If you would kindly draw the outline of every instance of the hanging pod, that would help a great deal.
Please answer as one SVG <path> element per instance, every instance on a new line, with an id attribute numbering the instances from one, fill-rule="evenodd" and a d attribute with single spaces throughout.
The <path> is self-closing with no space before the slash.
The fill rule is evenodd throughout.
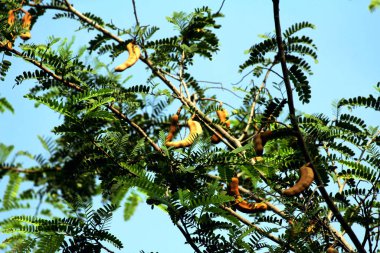
<path id="1" fill-rule="evenodd" d="M 289 136 L 294 136 L 295 134 L 293 130 L 288 128 L 281 128 L 273 130 L 268 130 L 261 132 L 257 133 L 253 138 L 254 148 L 255 151 L 257 156 L 262 156 L 265 144 L 270 140 L 276 139 L 277 138 L 281 138 Z"/>
<path id="2" fill-rule="evenodd" d="M 8 21 L 7 21 L 10 26 L 12 26 L 15 22 L 15 17 L 14 10 L 10 10 L 8 13 Z"/>
<path id="3" fill-rule="evenodd" d="M 229 128 L 230 126 L 230 121 L 226 119 L 228 114 L 227 110 L 223 109 L 221 110 L 217 110 L 216 112 L 218 117 L 220 121 L 220 122 L 225 123 L 226 127 Z M 220 143 L 221 139 L 218 135 L 214 133 L 211 137 L 211 142 L 214 144 Z"/>
<path id="4" fill-rule="evenodd" d="M 300 168 L 300 177 L 299 179 L 294 186 L 282 191 L 282 194 L 286 196 L 293 196 L 298 194 L 302 192 L 309 187 L 312 183 L 314 179 L 314 174 L 313 170 L 310 166 L 310 163 L 307 163 Z"/>
<path id="5" fill-rule="evenodd" d="M 174 114 L 171 118 L 171 122 L 168 135 L 167 135 L 166 139 L 166 143 L 169 142 L 171 142 L 174 136 L 177 129 L 178 122 L 179 118 L 178 114 Z"/>
<path id="6" fill-rule="evenodd" d="M 253 213 L 262 212 L 267 210 L 267 205 L 264 203 L 250 203 L 243 199 L 240 194 L 238 187 L 239 187 L 239 181 L 237 177 L 233 177 L 230 184 L 229 185 L 228 194 L 235 197 L 235 200 L 234 207 L 238 210 L 244 213 Z"/>
<path id="7" fill-rule="evenodd" d="M 120 72 L 134 65 L 138 60 L 141 54 L 140 47 L 133 42 L 131 42 L 127 44 L 127 47 L 126 47 L 129 54 L 129 56 L 127 60 L 123 63 L 117 66 L 115 69 L 116 72 Z"/>
<path id="8" fill-rule="evenodd" d="M 257 156 L 262 156 L 263 154 L 263 150 L 266 143 L 269 139 L 273 133 L 271 130 L 266 130 L 268 131 L 261 132 L 255 135 L 254 140 L 254 148 Z"/>
<path id="9" fill-rule="evenodd" d="M 338 252 L 334 247 L 330 246 L 326 251 L 326 253 L 338 253 Z"/>
<path id="10" fill-rule="evenodd" d="M 30 28 L 31 24 L 32 16 L 29 12 L 26 12 L 22 18 L 22 28 L 27 30 L 27 31 L 21 34 L 20 33 L 20 38 L 24 40 L 27 40 L 31 38 Z"/>
<path id="11" fill-rule="evenodd" d="M 174 115 L 173 115 L 171 119 L 171 123 L 168 136 L 166 138 L 165 145 L 169 147 L 174 147 L 178 148 L 183 147 L 188 147 L 192 145 L 195 139 L 198 135 L 202 134 L 203 131 L 200 123 L 197 121 L 190 119 L 187 122 L 190 132 L 189 134 L 185 139 L 177 141 L 172 141 L 173 138 L 177 128 L 178 122 L 178 115 L 176 114 Z"/>

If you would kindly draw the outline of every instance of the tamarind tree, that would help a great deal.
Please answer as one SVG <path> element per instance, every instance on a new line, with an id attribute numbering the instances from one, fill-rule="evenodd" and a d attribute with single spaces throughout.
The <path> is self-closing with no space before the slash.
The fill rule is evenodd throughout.
<path id="1" fill-rule="evenodd" d="M 188 13 L 176 12 L 166 19 L 174 28 L 168 36 L 160 37 L 157 26 L 140 22 L 137 3 L 131 0 L 132 25 L 120 27 L 84 10 L 76 9 L 69 0 L 2 0 L 0 7 L 0 76 L 3 81 L 11 68 L 19 72 L 13 83 L 18 87 L 28 80 L 34 80 L 34 85 L 24 97 L 39 105 L 47 107 L 61 115 L 63 122 L 52 129 L 57 138 L 40 140 L 50 156 L 33 155 L 24 151 L 11 158 L 12 146 L 0 144 L 0 179 L 6 183 L 0 209 L 0 213 L 22 212 L 0 220 L 0 232 L 6 235 L 0 246 L 5 252 L 122 252 L 125 248 L 120 239 L 107 225 L 115 211 L 124 203 L 124 215 L 132 216 L 141 196 L 153 208 L 161 208 L 183 235 L 185 242 L 196 252 L 379 252 L 380 222 L 379 214 L 380 164 L 380 126 L 370 126 L 355 110 L 380 110 L 380 85 L 375 86 L 373 94 L 340 99 L 335 105 L 335 119 L 323 114 L 304 114 L 294 104 L 308 104 L 311 99 L 312 62 L 318 60 L 317 49 L 309 30 L 315 28 L 311 22 L 302 21 L 283 28 L 280 22 L 279 0 L 272 1 L 274 23 L 273 32 L 262 36 L 261 40 L 252 42 L 245 58 L 237 68 L 243 77 L 234 93 L 240 98 L 237 104 L 226 101 L 224 92 L 231 92 L 227 86 L 212 94 L 207 83 L 197 79 L 191 68 L 201 58 L 212 60 L 221 47 L 217 30 L 223 29 L 219 22 L 222 17 L 224 0 L 216 11 L 204 5 Z M 81 41 L 83 47 L 75 52 L 72 42 L 48 35 L 44 43 L 34 43 L 33 28 L 43 16 L 53 14 L 52 19 L 67 19 L 92 33 L 89 41 Z M 144 84 L 135 83 L 126 75 L 133 75 L 136 65 L 145 66 Z M 48 206 L 32 215 L 21 214 L 33 200 Z M 18 159 L 22 156 L 32 157 L 38 165 L 26 168 Z M 92 208 L 91 200 L 100 194 L 105 203 L 102 207 Z M 14 109 L 4 96 L 0 101 L 0 112 Z M 20 69 L 13 62 L 17 59 L 24 61 L 31 69 Z M 253 80 L 246 81 L 248 74 Z"/>

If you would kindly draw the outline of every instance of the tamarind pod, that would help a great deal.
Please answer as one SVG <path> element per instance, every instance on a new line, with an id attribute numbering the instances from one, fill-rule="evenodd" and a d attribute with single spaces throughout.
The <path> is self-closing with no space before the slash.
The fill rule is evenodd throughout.
<path id="1" fill-rule="evenodd" d="M 239 191 L 238 186 L 239 188 L 239 181 L 237 177 L 233 177 L 231 180 L 228 191 L 231 196 L 232 194 L 235 198 L 235 203 L 234 205 L 236 208 L 238 210 L 245 213 L 252 213 L 261 212 L 267 210 L 267 205 L 264 203 L 249 203 L 242 198 Z"/>
<path id="2" fill-rule="evenodd" d="M 189 135 L 184 139 L 183 140 L 171 142 L 171 141 L 164 143 L 167 144 L 165 145 L 170 147 L 170 146 L 178 148 L 183 147 L 188 147 L 192 145 L 194 141 L 195 138 L 203 132 L 202 128 L 199 122 L 198 122 L 191 119 L 187 121 L 190 131 Z"/>
<path id="3" fill-rule="evenodd" d="M 10 10 L 8 13 L 8 21 L 7 21 L 10 26 L 11 26 L 13 25 L 15 21 L 15 17 L 14 10 Z"/>
<path id="4" fill-rule="evenodd" d="M 172 140 L 177 129 L 177 128 L 179 117 L 177 114 L 174 114 L 171 118 L 171 122 L 169 130 L 169 132 L 166 138 L 166 142 L 168 142 L 172 141 Z"/>
<path id="5" fill-rule="evenodd" d="M 263 144 L 260 134 L 257 134 L 254 138 L 254 149 L 257 156 L 262 156 L 263 154 Z"/>
<path id="6" fill-rule="evenodd" d="M 229 119 L 227 122 L 227 110 L 223 109 L 224 110 L 217 110 L 216 112 L 218 117 L 220 121 L 220 122 L 225 123 L 226 127 L 228 128 L 230 127 L 230 123 Z M 221 140 L 218 135 L 214 134 L 211 137 L 211 143 L 216 144 L 220 142 Z"/>
<path id="7" fill-rule="evenodd" d="M 262 138 L 263 145 L 265 145 L 265 144 L 270 138 L 273 134 L 274 132 L 270 130 L 268 130 L 266 131 L 260 133 L 261 140 Z"/>
<path id="8" fill-rule="evenodd" d="M 124 71 L 126 69 L 134 65 L 138 60 L 141 54 L 140 48 L 133 42 L 131 42 L 127 44 L 127 50 L 129 54 L 129 56 L 127 60 L 123 63 L 114 68 L 117 73 L 118 72 Z"/>
<path id="9" fill-rule="evenodd" d="M 13 42 L 9 40 L 5 40 L 1 42 L 0 43 L 0 47 L 5 47 L 9 49 L 12 49 L 13 45 Z"/>
<path id="10" fill-rule="evenodd" d="M 326 253 L 338 253 L 338 252 L 335 248 L 331 246 L 332 247 L 329 247 L 326 251 Z"/>
<path id="11" fill-rule="evenodd" d="M 267 205 L 264 203 L 249 203 L 246 201 L 242 201 L 236 205 L 236 209 L 242 212 L 247 213 L 253 213 L 262 212 L 267 210 Z"/>
<path id="12" fill-rule="evenodd" d="M 254 138 L 254 148 L 257 156 L 262 156 L 263 154 L 263 150 L 265 145 L 268 140 L 268 139 L 272 134 L 273 132 L 270 130 L 266 130 L 268 131 L 261 132 L 257 134 Z"/>
<path id="13" fill-rule="evenodd" d="M 239 181 L 237 177 L 232 177 L 231 184 L 230 182 L 228 191 L 230 195 L 235 196 L 240 196 L 239 189 L 238 190 L 239 185 Z"/>
<path id="14" fill-rule="evenodd" d="M 300 177 L 296 184 L 293 186 L 287 189 L 282 191 L 282 195 L 283 194 L 287 196 L 293 196 L 297 194 L 298 194 L 306 189 L 310 186 L 314 179 L 314 173 L 312 168 L 308 167 L 309 165 L 309 163 L 300 168 Z"/>
<path id="15" fill-rule="evenodd" d="M 26 12 L 24 16 L 22 18 L 22 26 L 23 28 L 28 30 L 28 31 L 21 34 L 20 33 L 20 38 L 24 40 L 27 40 L 31 38 L 31 34 L 29 28 L 30 30 L 32 15 L 28 12 Z"/>

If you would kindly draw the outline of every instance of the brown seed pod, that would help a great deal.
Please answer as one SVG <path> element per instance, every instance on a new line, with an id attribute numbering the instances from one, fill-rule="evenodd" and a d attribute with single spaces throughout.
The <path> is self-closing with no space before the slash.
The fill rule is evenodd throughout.
<path id="1" fill-rule="evenodd" d="M 13 25 L 15 21 L 15 17 L 14 10 L 10 10 L 8 13 L 8 23 L 11 27 Z"/>
<path id="2" fill-rule="evenodd" d="M 238 190 L 239 185 L 239 181 L 237 177 L 232 177 L 231 182 L 229 185 L 228 191 L 229 195 L 234 196 L 240 196 L 239 189 Z"/>
<path id="3" fill-rule="evenodd" d="M 168 142 L 172 141 L 173 138 L 177 129 L 178 122 L 179 118 L 178 114 L 174 114 L 171 118 L 171 122 L 169 130 L 169 132 L 166 138 L 166 142 Z"/>
<path id="4" fill-rule="evenodd" d="M 224 110 L 217 110 L 216 112 L 218 117 L 220 121 L 220 122 L 225 123 L 226 127 L 228 128 L 230 127 L 230 123 L 229 119 L 227 122 L 227 114 L 228 114 L 227 110 L 223 109 Z M 214 144 L 216 144 L 220 142 L 221 140 L 217 134 L 216 136 L 215 132 L 211 137 L 211 142 Z"/>
<path id="5" fill-rule="evenodd" d="M 249 203 L 246 201 L 242 201 L 236 205 L 236 209 L 242 212 L 247 213 L 253 213 L 262 212 L 267 210 L 267 205 L 264 203 Z"/>
<path id="6" fill-rule="evenodd" d="M 5 47 L 9 49 L 12 49 L 13 45 L 13 41 L 7 40 L 7 39 L 5 40 L 0 42 L 0 47 Z"/>
<path id="7" fill-rule="evenodd" d="M 131 42 L 127 44 L 127 50 L 129 54 L 129 56 L 127 60 L 123 63 L 117 66 L 115 69 L 116 72 L 120 72 L 134 65 L 138 60 L 141 54 L 140 48 L 133 42 Z"/>
<path id="8" fill-rule="evenodd" d="M 300 177 L 296 184 L 293 186 L 287 189 L 282 191 L 282 194 L 286 196 L 293 196 L 300 193 L 306 189 L 310 186 L 314 179 L 314 174 L 313 169 L 309 167 L 309 163 L 307 164 L 306 164 L 300 168 Z"/>
<path id="9" fill-rule="evenodd" d="M 192 145 L 194 141 L 195 138 L 203 132 L 202 128 L 199 122 L 198 122 L 191 119 L 187 121 L 190 132 L 188 136 L 185 139 L 178 141 L 171 142 L 173 141 L 167 141 L 165 144 L 166 146 L 179 148 L 182 147 L 188 147 Z"/>
<path id="10" fill-rule="evenodd" d="M 234 205 L 236 208 L 238 210 L 245 213 L 253 213 L 262 212 L 266 210 L 267 210 L 267 205 L 264 203 L 250 203 L 243 199 L 240 194 L 238 189 L 239 185 L 239 181 L 237 177 L 233 177 L 230 184 L 229 183 L 229 188 L 228 190 L 229 194 L 235 197 L 235 203 Z"/>
<path id="11" fill-rule="evenodd" d="M 254 141 L 254 148 L 257 156 L 262 156 L 263 154 L 263 150 L 266 143 L 269 139 L 273 132 L 270 130 L 266 130 L 268 131 L 261 132 L 256 135 L 255 134 Z"/>
<path id="12" fill-rule="evenodd" d="M 338 252 L 334 247 L 330 246 L 326 251 L 326 253 L 338 253 Z"/>
<path id="13" fill-rule="evenodd" d="M 22 18 L 22 27 L 29 31 L 23 32 L 25 33 L 20 34 L 20 38 L 24 40 L 27 40 L 31 38 L 30 28 L 31 24 L 32 16 L 29 12 L 26 12 L 24 16 Z"/>

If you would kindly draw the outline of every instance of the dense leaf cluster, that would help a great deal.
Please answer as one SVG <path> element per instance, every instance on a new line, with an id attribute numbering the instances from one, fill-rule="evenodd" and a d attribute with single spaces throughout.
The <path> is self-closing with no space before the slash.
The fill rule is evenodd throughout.
<path id="1" fill-rule="evenodd" d="M 14 58 L 19 57 L 34 67 L 20 71 L 14 81 L 17 86 L 33 80 L 34 85 L 24 97 L 59 113 L 63 122 L 52 129 L 56 139 L 38 137 L 48 156 L 21 151 L 13 155 L 14 147 L 0 144 L 0 179 L 6 186 L 0 202 L 0 212 L 7 213 L 16 210 L 32 210 L 32 203 L 39 203 L 34 215 L 20 215 L 0 219 L 0 231 L 9 235 L 0 245 L 5 252 L 92 252 L 111 251 L 109 247 L 120 249 L 124 246 L 108 226 L 114 211 L 121 206 L 124 210 L 124 220 L 130 219 L 139 204 L 149 205 L 153 208 L 161 208 L 182 233 L 187 243 L 197 252 L 323 252 L 332 245 L 344 252 L 351 250 L 339 231 L 334 228 L 338 221 L 317 188 L 328 186 L 329 196 L 348 224 L 358 226 L 363 230 L 362 245 L 370 252 L 378 252 L 379 230 L 380 148 L 379 126 L 370 126 L 352 109 L 359 107 L 380 110 L 380 99 L 373 95 L 341 99 L 335 107 L 336 115 L 332 120 L 328 115 L 289 114 L 287 109 L 290 102 L 287 97 L 272 95 L 272 88 L 284 95 L 283 76 L 272 75 L 275 67 L 280 64 L 277 36 L 269 36 L 249 49 L 249 58 L 239 66 L 241 72 L 249 68 L 256 80 L 263 80 L 263 85 L 259 87 L 243 80 L 237 92 L 243 97 L 240 104 L 232 110 L 229 118 L 231 127 L 217 118 L 215 112 L 224 108 L 222 95 L 207 97 L 210 90 L 189 71 L 189 66 L 196 64 L 197 55 L 210 60 L 219 49 L 219 40 L 215 33 L 220 27 L 216 20 L 224 15 L 207 7 L 197 8 L 192 13 L 176 12 L 166 19 L 177 31 L 166 37 L 158 37 L 159 27 L 139 24 L 129 28 L 119 28 L 90 13 L 79 13 L 62 0 L 23 2 L 8 0 L 0 8 L 0 20 L 6 20 L 9 10 L 24 8 L 32 14 L 34 22 L 47 11 L 54 11 L 54 19 L 73 19 L 79 23 L 79 29 L 96 30 L 97 34 L 77 51 L 73 50 L 74 41 L 50 36 L 44 44 L 14 42 L 14 48 L 7 48 L 3 42 L 10 40 L 10 33 L 19 33 L 19 23 L 12 27 L 0 22 L 0 51 L 3 55 L 0 64 L 0 79 L 4 81 Z M 311 97 L 311 85 L 307 77 L 313 73 L 308 59 L 317 60 L 317 48 L 310 37 L 300 34 L 304 29 L 315 28 L 310 22 L 300 22 L 291 26 L 281 34 L 290 81 L 301 102 L 308 103 Z M 125 51 L 126 43 L 135 42 L 142 50 L 141 62 L 147 67 L 145 84 L 136 83 L 129 78 L 121 81 L 122 75 L 111 71 L 109 66 L 99 61 L 98 56 L 111 60 Z M 171 118 L 180 104 L 178 139 L 188 134 L 184 126 L 190 117 L 202 123 L 203 132 L 189 148 L 177 148 L 164 146 Z M 281 191 L 293 185 L 299 178 L 299 168 L 305 164 L 304 152 L 300 146 L 301 136 L 305 142 L 316 172 L 321 177 L 322 185 L 314 184 L 296 196 L 286 197 Z M 246 214 L 235 211 L 235 198 L 228 193 L 228 186 L 233 176 L 239 176 L 242 195 L 249 202 L 266 202 L 270 208 L 264 213 Z M 258 159 L 254 139 L 262 131 L 271 131 L 272 137 L 265 144 L 262 159 Z M 91 200 L 101 194 L 105 205 L 93 211 Z M 0 112 L 13 111 L 12 105 L 4 98 L 0 98 Z M 209 139 L 215 132 L 223 136 L 223 142 L 215 146 Z M 25 157 L 32 159 L 36 165 L 26 168 L 20 160 Z M 274 81 L 274 87 L 265 86 L 269 75 Z M 297 120 L 300 133 L 291 120 L 292 116 Z M 117 35 L 128 35 L 129 39 L 122 41 Z"/>

